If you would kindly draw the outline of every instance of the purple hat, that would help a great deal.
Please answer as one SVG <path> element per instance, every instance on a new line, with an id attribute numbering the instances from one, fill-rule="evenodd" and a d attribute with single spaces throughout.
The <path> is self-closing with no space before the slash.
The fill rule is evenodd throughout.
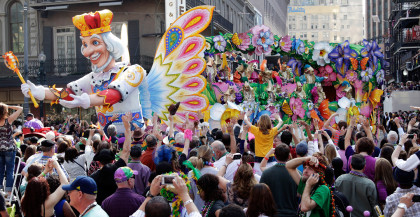
<path id="1" fill-rule="evenodd" d="M 114 179 L 117 183 L 121 183 L 126 181 L 131 178 L 135 175 L 138 175 L 138 171 L 132 169 L 128 167 L 119 167 L 114 174 Z"/>

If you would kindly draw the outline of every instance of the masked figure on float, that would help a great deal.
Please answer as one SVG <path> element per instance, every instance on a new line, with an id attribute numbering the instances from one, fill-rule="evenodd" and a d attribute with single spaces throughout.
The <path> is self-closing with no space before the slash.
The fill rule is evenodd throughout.
<path id="1" fill-rule="evenodd" d="M 73 24 L 80 30 L 82 43 L 81 52 L 91 63 L 92 72 L 75 81 L 69 83 L 65 89 L 48 88 L 35 85 L 30 81 L 20 86 L 23 93 L 27 98 L 29 90 L 37 100 L 50 100 L 54 103 L 58 103 L 67 108 L 81 107 L 85 109 L 95 106 L 99 122 L 102 128 L 115 113 L 121 116 L 129 111 L 133 114 L 133 122 L 140 127 L 144 127 L 143 117 L 151 119 L 153 110 L 162 119 L 166 122 L 168 113 L 167 108 L 172 104 L 177 102 L 181 103 L 174 121 L 179 123 L 185 121 L 185 112 L 190 111 L 190 119 L 195 119 L 196 115 L 192 112 L 205 110 L 208 106 L 208 99 L 201 93 L 206 85 L 205 78 L 200 75 L 205 68 L 205 60 L 201 57 L 204 49 L 205 39 L 199 33 L 207 27 L 211 19 L 214 7 L 202 6 L 187 11 L 173 23 L 163 36 L 159 44 L 151 71 L 147 75 L 145 70 L 140 65 L 132 65 L 115 61 L 121 58 L 124 52 L 128 52 L 120 39 L 111 33 L 111 24 L 114 14 L 108 10 L 87 13 L 73 17 Z M 114 122 L 119 133 L 125 132 L 122 122 L 120 117 Z"/>

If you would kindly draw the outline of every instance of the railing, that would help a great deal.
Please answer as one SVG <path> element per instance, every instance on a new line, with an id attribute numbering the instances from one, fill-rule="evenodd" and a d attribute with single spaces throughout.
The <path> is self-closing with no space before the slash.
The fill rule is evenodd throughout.
<path id="1" fill-rule="evenodd" d="M 79 75 L 86 74 L 91 72 L 91 64 L 89 60 L 85 58 L 67 58 L 65 59 L 54 59 L 45 61 L 44 65 L 44 69 L 46 76 L 58 76 Z M 144 55 L 138 56 L 132 56 L 130 59 L 131 64 L 138 64 L 142 66 L 148 73 L 152 66 L 154 58 L 150 56 Z M 40 61 L 36 60 L 28 60 L 28 77 L 35 77 L 39 76 Z M 17 76 L 3 64 L 0 64 L 0 77 L 10 77 Z M 19 68 L 22 74 L 24 74 L 24 66 L 23 61 L 20 64 Z"/>

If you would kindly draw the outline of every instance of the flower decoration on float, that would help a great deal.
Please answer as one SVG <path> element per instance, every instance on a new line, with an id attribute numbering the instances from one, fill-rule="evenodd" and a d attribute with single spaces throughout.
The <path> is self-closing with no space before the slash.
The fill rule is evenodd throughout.
<path id="1" fill-rule="evenodd" d="M 299 55 L 303 55 L 305 52 L 305 46 L 303 42 L 299 39 L 293 39 L 292 46 L 292 50 L 293 50 Z"/>
<path id="2" fill-rule="evenodd" d="M 222 35 L 218 35 L 213 38 L 213 40 L 215 49 L 216 49 L 221 52 L 224 52 L 226 47 L 227 43 L 223 36 Z"/>
<path id="3" fill-rule="evenodd" d="M 280 47 L 282 51 L 286 52 L 290 52 L 292 45 L 292 43 L 290 39 L 290 36 L 286 35 L 287 36 L 283 36 L 280 41 Z"/>
<path id="4" fill-rule="evenodd" d="M 251 29 L 251 31 L 253 35 L 252 40 L 252 44 L 255 48 L 255 54 L 257 55 L 266 54 L 270 54 L 272 49 L 271 46 L 274 42 L 274 37 L 269 27 L 268 27 L 264 25 L 260 25 L 262 26 L 256 26 Z"/>
<path id="5" fill-rule="evenodd" d="M 361 77 L 363 82 L 369 82 L 369 81 L 372 77 L 373 76 L 373 72 L 372 68 L 368 67 L 370 68 L 366 68 L 368 69 L 361 72 Z"/>
<path id="6" fill-rule="evenodd" d="M 337 76 L 333 69 L 330 65 L 327 65 L 319 67 L 319 71 L 318 76 L 326 78 L 325 80 L 324 78 L 323 84 L 326 86 L 331 86 L 333 81 L 334 83 L 337 79 Z"/>
<path id="7" fill-rule="evenodd" d="M 330 59 L 329 59 L 328 55 L 333 49 L 333 47 L 328 44 L 330 43 L 326 42 L 317 42 L 319 43 L 315 43 L 312 58 L 312 60 L 316 61 L 319 66 L 325 66 L 325 65 L 330 63 Z"/>
<path id="8" fill-rule="evenodd" d="M 244 51 L 248 49 L 250 44 L 251 44 L 251 39 L 247 32 L 243 33 L 235 33 L 232 37 L 232 41 L 237 47 L 239 49 L 242 51 Z"/>
<path id="9" fill-rule="evenodd" d="M 287 64 L 287 66 L 291 67 L 292 69 L 293 74 L 296 76 L 300 76 L 301 74 L 301 72 L 302 64 L 300 60 L 296 60 L 295 58 L 291 58 Z"/>
<path id="10" fill-rule="evenodd" d="M 376 73 L 376 80 L 379 85 L 383 84 L 385 82 L 385 78 L 384 71 L 385 70 L 381 69 Z"/>
<path id="11" fill-rule="evenodd" d="M 360 53 L 363 58 L 367 57 L 369 58 L 368 63 L 369 63 L 369 67 L 375 72 L 377 69 L 378 65 L 378 61 L 383 62 L 383 58 L 384 56 L 382 52 L 379 50 L 381 49 L 378 45 L 374 39 L 372 42 L 368 42 L 367 40 L 363 40 L 364 48 L 361 49 Z"/>
<path id="12" fill-rule="evenodd" d="M 350 82 L 354 82 L 356 81 L 358 76 L 357 72 L 353 71 L 354 70 L 349 70 L 348 72 L 347 70 L 346 77 L 344 77 L 350 81 Z"/>
<path id="13" fill-rule="evenodd" d="M 328 58 L 333 62 L 335 63 L 335 67 L 338 74 L 339 74 L 343 77 L 345 76 L 345 72 L 348 70 L 350 63 L 351 63 L 350 58 L 356 58 L 358 55 L 356 51 L 350 48 L 350 44 L 347 39 L 344 43 L 340 44 L 339 44 L 328 54 Z"/>
<path id="14" fill-rule="evenodd" d="M 301 99 L 299 98 L 292 97 L 291 99 L 290 97 L 290 108 L 293 112 L 292 120 L 295 121 L 296 121 L 298 117 L 302 119 L 305 115 L 305 111 L 302 106 L 303 106 L 303 103 Z"/>

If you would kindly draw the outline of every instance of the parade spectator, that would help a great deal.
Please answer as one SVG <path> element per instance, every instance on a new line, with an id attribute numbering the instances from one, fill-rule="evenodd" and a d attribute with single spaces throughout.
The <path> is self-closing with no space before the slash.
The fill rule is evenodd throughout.
<path id="1" fill-rule="evenodd" d="M 135 192 L 140 195 L 143 195 L 144 191 L 147 186 L 149 177 L 151 173 L 150 168 L 145 165 L 141 163 L 140 159 L 142 152 L 142 151 L 141 147 L 137 146 L 132 146 L 130 152 L 131 161 L 129 162 L 127 166 L 136 171 L 138 171 L 138 175 L 135 175 L 135 179 L 134 192 Z"/>
<path id="2" fill-rule="evenodd" d="M 78 176 L 73 182 L 67 185 L 62 186 L 62 189 L 68 192 L 68 195 L 70 199 L 70 205 L 76 209 L 80 214 L 80 216 L 87 217 L 108 217 L 108 214 L 95 202 L 98 190 L 95 182 L 92 178 L 85 176 Z"/>
<path id="3" fill-rule="evenodd" d="M 215 217 L 219 215 L 221 209 L 225 206 L 224 201 L 226 200 L 226 196 L 222 189 L 219 188 L 219 179 L 216 175 L 210 174 L 205 174 L 198 179 L 197 183 L 200 193 L 200 197 L 204 200 L 205 204 L 202 209 L 201 214 L 203 216 Z"/>
<path id="4" fill-rule="evenodd" d="M 315 153 L 313 156 L 309 157 L 296 158 L 287 162 L 286 163 L 286 167 L 290 175 L 298 187 L 297 192 L 302 195 L 300 206 L 300 212 L 306 213 L 311 212 L 310 216 L 330 216 L 331 210 L 332 212 L 331 201 L 332 197 L 330 189 L 324 184 L 322 178 L 319 173 L 324 173 L 326 166 L 325 166 L 327 162 L 326 157 L 319 153 Z M 297 170 L 297 167 L 302 164 L 304 164 L 304 171 L 301 176 Z"/>
<path id="5" fill-rule="evenodd" d="M 79 155 L 77 149 L 73 147 L 70 147 L 66 149 L 64 159 L 63 167 L 65 168 L 69 175 L 70 179 L 71 180 L 75 179 L 78 176 L 86 176 L 86 159 L 84 154 Z"/>
<path id="6" fill-rule="evenodd" d="M 104 149 L 98 152 L 94 157 L 93 161 L 97 161 L 100 163 L 101 169 L 98 170 L 91 175 L 91 179 L 92 177 L 96 183 L 98 191 L 96 200 L 99 205 L 101 205 L 103 200 L 114 193 L 117 189 L 117 186 L 114 180 L 114 173 L 118 168 L 126 166 L 128 161 L 130 149 L 131 141 L 132 140 L 127 138 L 124 143 L 123 149 L 120 153 L 120 159 L 114 163 L 112 163 L 115 159 L 115 155 L 112 151 L 108 149 Z M 132 116 L 130 112 L 122 117 L 125 129 L 125 135 L 130 135 L 130 124 Z"/>
<path id="7" fill-rule="evenodd" d="M 344 194 L 352 205 L 354 215 L 359 216 L 363 216 L 363 212 L 367 210 L 371 213 L 374 213 L 374 208 L 377 204 L 377 195 L 375 183 L 366 176 L 363 172 L 366 165 L 366 161 L 365 157 L 360 154 L 354 154 L 352 158 L 350 165 L 351 170 L 349 174 L 345 174 L 340 176 L 335 182 L 335 186 L 336 190 Z"/>
<path id="8" fill-rule="evenodd" d="M 47 181 L 43 176 L 46 175 L 41 173 L 41 177 L 36 177 L 31 179 L 28 184 L 26 188 L 25 194 L 22 199 L 22 211 L 25 216 L 29 217 L 50 216 L 54 216 L 54 206 L 61 200 L 65 193 L 65 190 L 58 188 L 54 193 L 50 194 L 50 188 Z M 68 180 L 61 167 L 56 160 L 51 159 L 46 163 L 46 167 L 45 171 L 48 173 L 52 172 L 53 167 L 57 172 L 60 180 L 61 186 L 68 184 Z"/>
<path id="9" fill-rule="evenodd" d="M 66 196 L 64 195 L 61 199 L 54 207 L 54 211 L 55 217 L 76 217 L 76 216 L 72 209 L 70 205 L 66 200 Z M 60 186 L 61 183 L 60 182 L 59 177 L 58 177 L 54 175 L 48 177 L 47 180 L 49 186 L 50 192 L 50 194 L 54 193 Z"/>
<path id="10" fill-rule="evenodd" d="M 273 197 L 272 192 L 266 184 L 263 183 L 254 185 L 252 191 L 250 192 L 249 205 L 248 207 L 243 210 L 246 212 L 247 217 L 254 217 L 275 216 L 288 216 L 286 215 L 282 215 L 279 211 L 276 206 L 276 203 Z M 292 216 L 294 215 L 289 215 Z"/>
<path id="11" fill-rule="evenodd" d="M 43 140 L 40 145 L 40 146 L 42 153 L 39 153 L 31 156 L 26 163 L 26 165 L 22 172 L 24 176 L 27 172 L 28 167 L 34 163 L 39 163 L 43 165 L 46 165 L 49 159 L 58 160 L 55 154 L 55 144 L 53 141 L 49 140 Z M 61 168 L 65 174 L 67 178 L 68 180 L 69 178 L 68 174 L 67 172 L 61 164 L 60 166 Z M 53 170 L 54 174 L 58 174 L 55 168 Z"/>
<path id="12" fill-rule="evenodd" d="M 6 177 L 6 186 L 5 190 L 7 193 L 6 197 L 9 197 L 11 193 L 13 185 L 13 174 L 15 158 L 17 148 L 12 136 L 13 133 L 12 124 L 17 118 L 20 114 L 24 108 L 17 106 L 9 106 L 3 103 L 0 103 L 0 188 L 3 189 L 3 181 Z M 8 111 L 10 109 L 17 110 L 10 115 Z"/>
<path id="13" fill-rule="evenodd" d="M 114 194 L 105 199 L 102 203 L 102 207 L 105 211 L 110 217 L 125 217 L 130 215 L 138 209 L 145 199 L 142 195 L 136 194 L 133 190 L 135 183 L 135 175 L 138 175 L 138 171 L 132 169 L 128 167 L 120 167 L 115 171 L 114 178 L 117 184 L 118 188 Z"/>
<path id="14" fill-rule="evenodd" d="M 141 163 L 149 167 L 151 171 L 155 171 L 156 170 L 156 166 L 153 159 L 154 154 L 157 147 L 157 142 L 158 144 L 157 138 L 153 135 L 147 135 L 145 139 L 147 148 L 140 158 Z"/>
<path id="15" fill-rule="evenodd" d="M 394 192 L 398 186 L 392 175 L 392 166 L 390 162 L 386 159 L 382 158 L 378 158 L 376 162 L 375 169 L 375 183 L 377 188 L 378 196 L 378 200 L 381 206 L 385 205 L 385 201 L 386 197 Z"/>
<path id="16" fill-rule="evenodd" d="M 386 199 L 386 205 L 385 203 L 384 214 L 386 216 L 391 216 L 399 207 L 405 210 L 404 216 L 413 216 L 411 217 L 417 216 L 420 211 L 420 203 L 414 203 L 409 209 L 407 204 L 400 204 L 400 200 L 405 194 L 410 193 L 417 195 L 420 194 L 420 188 L 412 184 L 413 183 L 415 174 L 414 171 L 407 172 L 396 167 L 393 171 L 393 176 L 399 185 L 393 194 L 389 195 Z"/>
<path id="17" fill-rule="evenodd" d="M 213 157 L 217 160 L 214 162 L 214 167 L 218 169 L 219 171 L 223 169 L 225 170 L 225 174 L 222 175 L 223 177 L 232 182 L 235 174 L 238 169 L 240 163 L 241 163 L 240 159 L 234 160 L 232 163 L 226 164 L 226 157 L 230 152 L 227 151 L 225 146 L 222 142 L 218 141 L 216 141 L 211 144 L 211 147 L 214 153 Z M 222 168 L 225 166 L 227 168 Z"/>
<path id="18" fill-rule="evenodd" d="M 274 138 L 278 133 L 283 121 L 282 121 L 278 115 L 277 115 L 276 119 L 280 122 L 277 126 L 273 127 L 269 115 L 262 115 L 258 121 L 257 126 L 252 125 L 248 118 L 247 119 L 248 113 L 244 118 L 245 123 L 250 126 L 250 131 L 255 137 L 255 161 L 258 162 L 254 165 L 258 175 L 262 174 L 260 167 L 260 163 L 265 156 L 265 155 L 273 146 L 273 142 Z M 269 166 L 270 166 L 275 164 L 275 160 L 274 156 L 270 156 L 268 162 Z"/>
<path id="19" fill-rule="evenodd" d="M 290 149 L 286 144 L 281 144 L 274 149 L 274 152 L 277 163 L 273 166 L 269 168 L 264 171 L 261 177 L 260 183 L 266 184 L 270 188 L 275 202 L 277 206 L 277 214 L 280 216 L 295 216 L 298 208 L 298 199 L 296 194 L 298 185 L 297 185 L 292 177 L 289 173 L 285 166 L 290 154 Z M 255 213 L 255 207 L 254 210 L 249 210 Z"/>

